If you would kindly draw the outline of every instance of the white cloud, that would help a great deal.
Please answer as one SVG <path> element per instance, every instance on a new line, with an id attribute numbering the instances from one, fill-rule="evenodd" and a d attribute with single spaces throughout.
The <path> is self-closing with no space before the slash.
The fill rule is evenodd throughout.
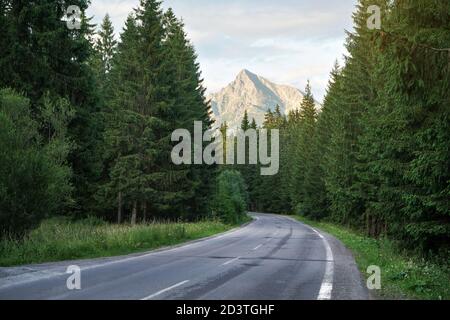
<path id="1" fill-rule="evenodd" d="M 241 69 L 245 68 L 277 82 L 294 85 L 302 89 L 309 77 L 317 99 L 322 100 L 330 72 L 335 60 L 341 58 L 344 52 L 345 29 L 350 29 L 352 25 L 351 16 L 356 0 L 343 0 L 330 4 L 329 0 L 248 0 L 164 0 L 164 8 L 172 7 L 177 15 L 183 18 L 187 32 L 198 52 L 200 62 L 208 91 L 213 92 L 227 85 Z M 107 11 L 111 16 L 118 35 L 120 31 L 129 12 L 138 5 L 139 0 L 93 0 L 89 14 L 96 16 L 96 21 L 100 21 Z"/>

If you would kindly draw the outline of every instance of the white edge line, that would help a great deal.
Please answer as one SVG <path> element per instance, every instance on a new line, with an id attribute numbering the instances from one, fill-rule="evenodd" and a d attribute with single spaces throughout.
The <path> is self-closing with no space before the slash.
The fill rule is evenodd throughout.
<path id="1" fill-rule="evenodd" d="M 185 280 L 167 288 L 161 290 L 153 294 L 141 299 L 142 300 L 149 300 L 164 293 L 181 286 L 189 282 L 189 280 Z"/>
<path id="2" fill-rule="evenodd" d="M 315 228 L 311 228 L 322 240 L 326 249 L 326 267 L 324 275 L 319 293 L 316 300 L 330 300 L 332 295 L 333 285 L 334 263 L 333 253 L 329 244 L 325 237 L 319 232 Z"/>

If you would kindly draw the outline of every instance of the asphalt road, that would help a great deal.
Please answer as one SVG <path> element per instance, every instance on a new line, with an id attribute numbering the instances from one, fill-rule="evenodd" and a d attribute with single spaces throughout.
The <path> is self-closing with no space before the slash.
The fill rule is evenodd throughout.
<path id="1" fill-rule="evenodd" d="M 240 229 L 215 237 L 187 244 L 179 247 L 137 255 L 111 258 L 54 263 L 13 268 L 0 268 L 0 299 L 177 299 L 266 300 L 365 299 L 370 298 L 351 254 L 341 243 L 332 237 L 286 217 L 261 214 L 253 214 L 255 221 Z M 69 265 L 78 265 L 81 269 L 80 290 L 69 290 L 66 283 L 71 274 L 65 273 Z"/>

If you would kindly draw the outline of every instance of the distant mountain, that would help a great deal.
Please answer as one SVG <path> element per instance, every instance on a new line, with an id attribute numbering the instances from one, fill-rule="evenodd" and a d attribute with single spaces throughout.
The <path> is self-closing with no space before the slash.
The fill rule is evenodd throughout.
<path id="1" fill-rule="evenodd" d="M 273 111 L 279 105 L 283 114 L 287 115 L 292 110 L 298 109 L 305 94 L 298 89 L 290 86 L 276 84 L 247 70 L 242 70 L 237 76 L 235 80 L 219 92 L 211 95 L 208 97 L 211 101 L 213 117 L 217 125 L 227 122 L 229 128 L 233 131 L 240 127 L 245 110 L 248 112 L 250 121 L 254 118 L 259 127 L 263 124 L 265 114 L 269 109 Z"/>

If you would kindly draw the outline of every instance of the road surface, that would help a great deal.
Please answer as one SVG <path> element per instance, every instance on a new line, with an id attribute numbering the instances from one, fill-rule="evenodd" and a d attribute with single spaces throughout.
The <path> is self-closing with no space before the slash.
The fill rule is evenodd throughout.
<path id="1" fill-rule="evenodd" d="M 255 220 L 243 228 L 221 235 L 170 249 L 122 257 L 53 263 L 13 268 L 0 268 L 0 299 L 130 299 L 137 300 L 165 299 L 262 300 L 366 299 L 370 298 L 351 254 L 339 241 L 310 227 L 283 216 L 260 214 L 252 214 Z M 72 274 L 66 273 L 69 265 L 76 265 L 80 267 L 80 290 L 68 290 L 67 281 Z M 69 283 L 74 284 L 72 277 Z"/>

